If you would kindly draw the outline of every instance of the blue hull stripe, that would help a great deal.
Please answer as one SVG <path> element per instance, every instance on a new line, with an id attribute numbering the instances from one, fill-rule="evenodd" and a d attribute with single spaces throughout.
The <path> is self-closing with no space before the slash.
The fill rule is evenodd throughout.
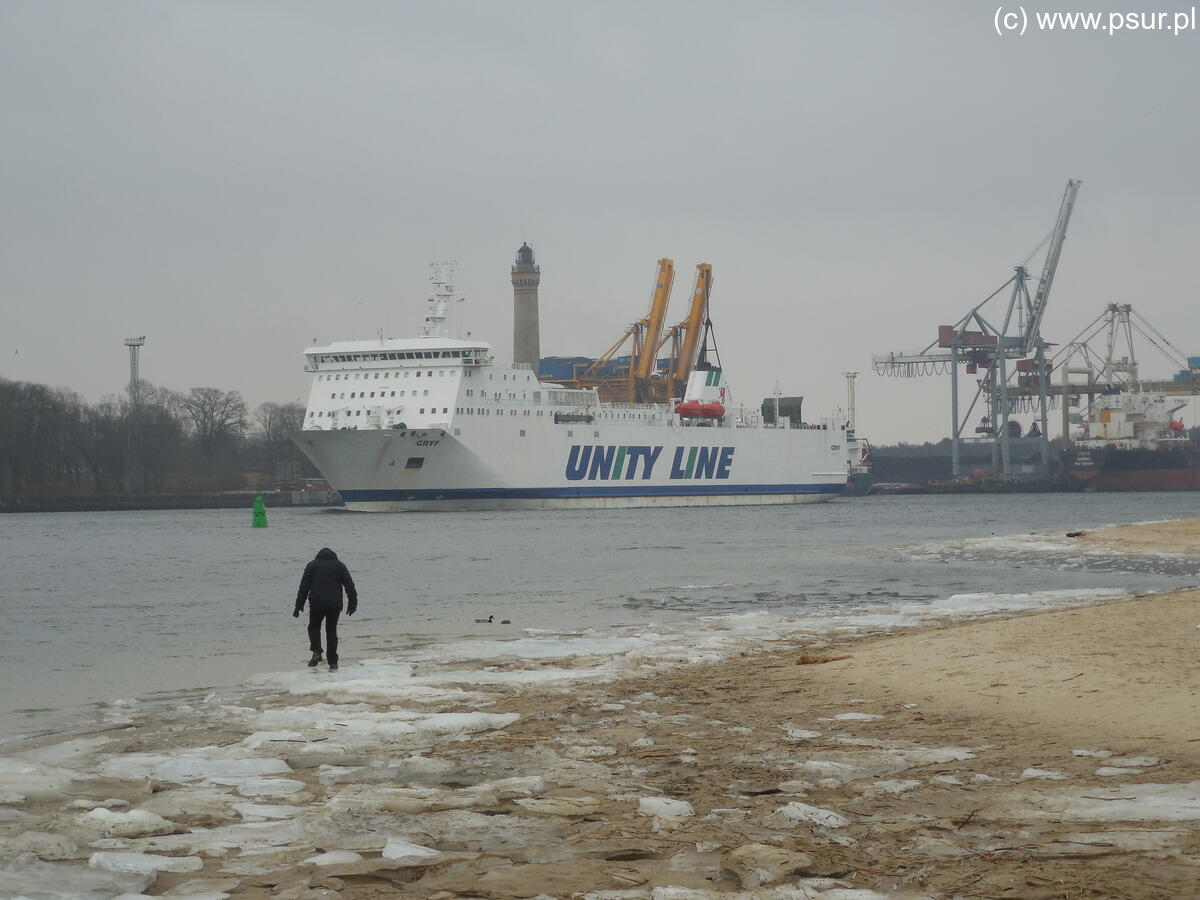
<path id="1" fill-rule="evenodd" d="M 338 491 L 345 502 L 369 502 L 445 500 L 534 499 L 617 497 L 723 496 L 732 495 L 827 494 L 841 494 L 845 489 L 844 483 L 826 484 L 764 484 L 726 485 L 709 483 L 690 485 L 611 485 L 588 487 L 510 488 L 419 490 L 392 489 L 368 490 L 343 489 Z"/>

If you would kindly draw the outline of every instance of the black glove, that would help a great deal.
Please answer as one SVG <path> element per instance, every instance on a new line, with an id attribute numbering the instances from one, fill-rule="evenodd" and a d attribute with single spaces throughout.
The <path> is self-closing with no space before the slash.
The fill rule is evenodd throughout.
<path id="1" fill-rule="evenodd" d="M 293 613 L 293 617 L 299 617 L 300 615 L 300 611 L 299 609 L 295 609 Z"/>

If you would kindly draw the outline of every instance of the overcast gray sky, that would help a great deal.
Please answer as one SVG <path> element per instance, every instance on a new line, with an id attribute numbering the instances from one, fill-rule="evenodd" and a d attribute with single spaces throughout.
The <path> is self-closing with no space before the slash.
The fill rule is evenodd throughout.
<path id="1" fill-rule="evenodd" d="M 92 399 L 121 390 L 128 376 L 124 336 L 147 335 L 141 374 L 162 386 L 239 389 L 251 404 L 307 398 L 301 351 L 310 343 L 415 331 L 433 258 L 455 257 L 471 330 L 511 356 L 511 257 L 524 238 L 534 245 L 541 268 L 542 353 L 597 356 L 646 310 L 657 258 L 673 257 L 678 271 L 671 321 L 683 318 L 696 262 L 714 264 L 713 318 L 723 360 L 738 397 L 753 404 L 775 388 L 806 396 L 807 416 L 844 401 L 843 370 L 859 369 L 859 428 L 877 441 L 938 439 L 949 427 L 946 379 L 889 380 L 870 373 L 871 353 L 921 346 L 1004 280 L 1052 226 L 1067 178 L 1084 179 L 1043 330 L 1049 340 L 1066 341 L 1110 301 L 1131 302 L 1188 353 L 1200 354 L 1197 290 L 1200 33 L 1037 33 L 997 36 L 994 4 L 967 2 L 407 2 L 200 0 L 0 2 L 0 377 L 64 385 Z"/>

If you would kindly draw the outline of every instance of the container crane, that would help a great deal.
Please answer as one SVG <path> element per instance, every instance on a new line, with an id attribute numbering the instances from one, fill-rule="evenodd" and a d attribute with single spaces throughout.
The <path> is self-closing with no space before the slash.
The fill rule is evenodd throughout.
<path id="1" fill-rule="evenodd" d="M 953 475 L 962 475 L 961 446 L 966 441 L 991 443 L 993 467 L 1005 478 L 1013 474 L 1010 443 L 1019 436 L 1019 424 L 1009 418 L 1019 400 L 1015 386 L 1010 386 L 1009 361 L 1014 361 L 1013 369 L 1029 386 L 1029 396 L 1036 396 L 1040 426 L 1037 435 L 1043 477 L 1049 473 L 1048 406 L 1048 382 L 1052 364 L 1046 360 L 1047 343 L 1041 337 L 1040 326 L 1047 305 L 1080 182 L 1068 180 L 1056 222 L 1050 234 L 1034 251 L 1047 247 L 1041 278 L 1032 298 L 1028 286 L 1029 274 L 1025 266 L 1031 256 L 1014 268 L 1012 277 L 952 325 L 939 325 L 937 338 L 920 351 L 892 353 L 872 357 L 877 374 L 910 377 L 948 372 L 951 377 L 951 446 Z M 959 366 L 970 376 L 982 372 L 976 392 L 964 415 L 960 417 Z M 1009 302 L 1001 324 L 995 325 L 983 314 L 986 304 L 1010 287 Z M 981 398 L 988 409 L 971 438 L 962 436 Z"/>
<path id="2" fill-rule="evenodd" d="M 1040 339 L 1040 326 L 1050 293 L 1080 182 L 1076 181 L 1069 181 L 1060 206 L 1059 215 L 1050 237 L 1041 277 L 1033 300 L 1029 307 L 1029 314 L 1025 329 L 1022 347 L 1025 357 L 1035 353 Z M 1024 300 L 1029 303 L 1027 291 Z"/>

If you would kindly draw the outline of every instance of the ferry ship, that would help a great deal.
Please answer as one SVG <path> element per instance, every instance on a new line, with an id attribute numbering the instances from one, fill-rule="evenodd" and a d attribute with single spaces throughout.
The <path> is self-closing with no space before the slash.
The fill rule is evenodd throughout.
<path id="1" fill-rule="evenodd" d="M 1093 404 L 1072 449 L 1064 453 L 1064 463 L 1070 476 L 1088 491 L 1163 491 L 1200 490 L 1200 445 L 1189 439 L 1184 423 L 1173 416 L 1185 406 L 1188 398 L 1153 392 L 1129 391 L 1100 397 Z"/>
<path id="2" fill-rule="evenodd" d="M 451 337 L 446 313 L 460 297 L 448 281 L 435 281 L 421 332 L 413 338 L 345 341 L 305 349 L 306 369 L 313 377 L 303 428 L 292 437 L 352 511 L 396 511 L 648 507 L 809 503 L 829 500 L 846 489 L 851 448 L 845 420 L 831 418 L 810 426 L 783 416 L 767 423 L 760 409 L 734 406 L 722 368 L 701 362 L 688 378 L 685 396 L 669 403 L 602 403 L 597 391 L 541 381 L 529 365 L 497 362 L 488 342 Z"/>

